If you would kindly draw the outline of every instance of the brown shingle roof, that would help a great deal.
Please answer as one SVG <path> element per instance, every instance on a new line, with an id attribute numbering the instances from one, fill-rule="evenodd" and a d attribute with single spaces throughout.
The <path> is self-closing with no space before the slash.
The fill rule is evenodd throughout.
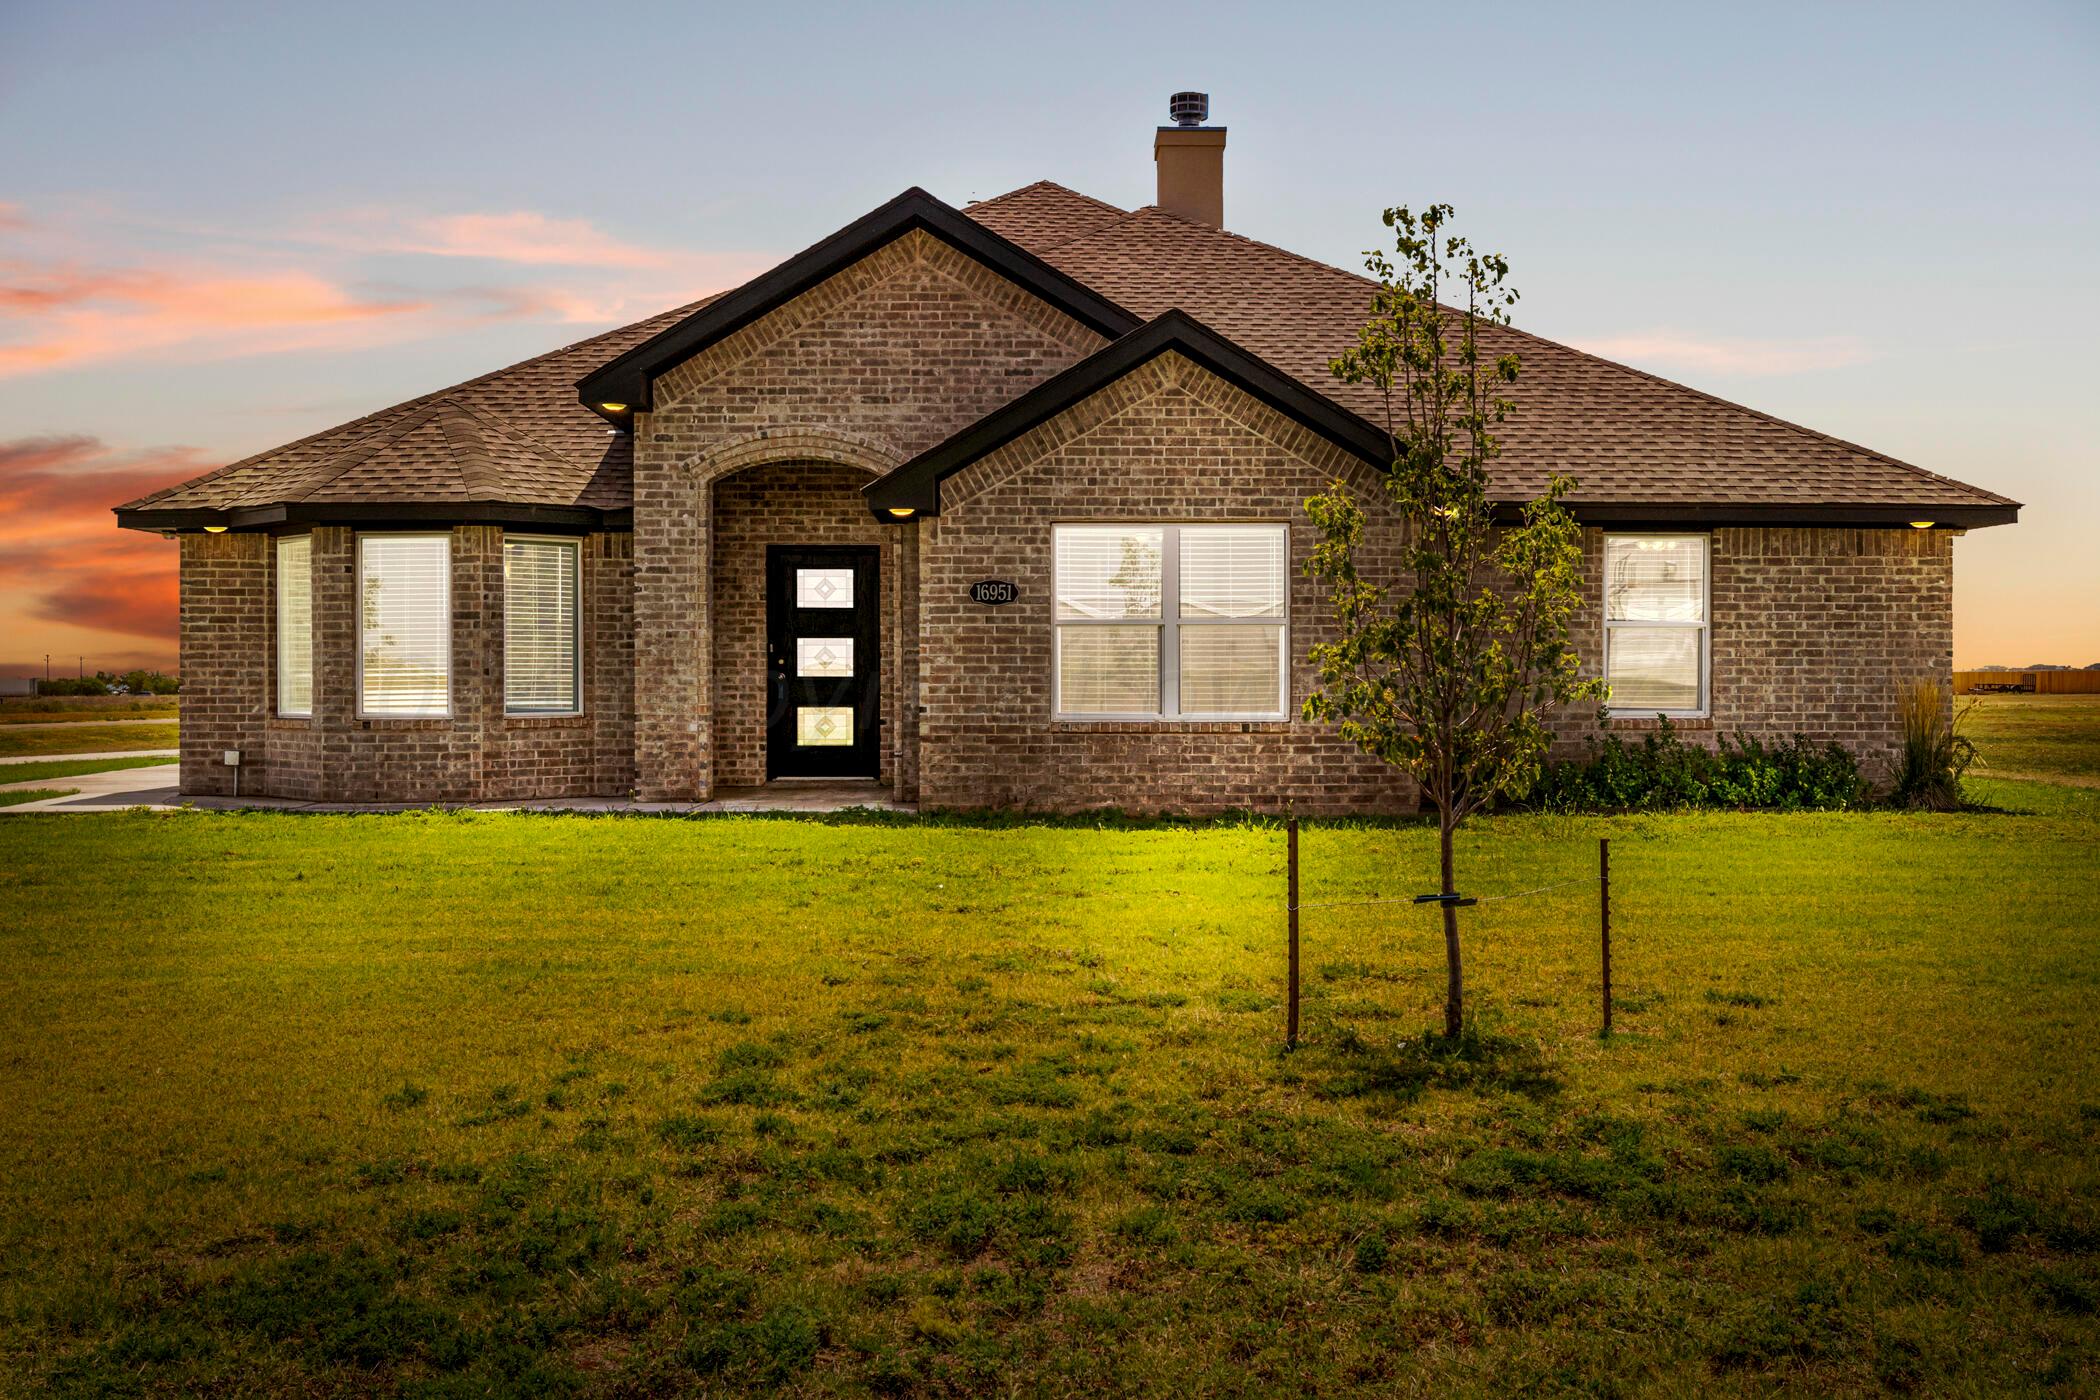
<path id="1" fill-rule="evenodd" d="M 1503 453 L 1496 470 L 1498 493 L 1513 499 L 1535 495 L 1554 471 L 1577 478 L 1573 502 L 1752 506 L 1887 504 L 1918 507 L 2011 504 L 1998 496 L 1644 372 L 1511 328 L 1492 328 L 1485 338 L 1492 353 L 1517 352 L 1522 370 L 1509 395 L 1517 406 L 1502 430 Z M 1378 394 L 1368 386 L 1340 383 L 1327 370 L 1329 358 L 1350 345 L 1369 311 L 1371 281 L 1279 248 L 1148 207 L 1059 243 L 1040 255 L 1142 317 L 1178 307 L 1283 370 L 1376 423 L 1384 420 Z"/>
<path id="2" fill-rule="evenodd" d="M 1803 507 L 1869 506 L 1900 513 L 1985 508 L 2009 519 L 2009 500 L 1629 367 L 1512 329 L 1495 329 L 1491 349 L 1517 351 L 1523 366 L 1496 471 L 1498 494 L 1513 499 L 1535 494 L 1552 471 L 1577 477 L 1576 503 L 1605 508 L 1737 507 L 1752 515 Z M 498 501 L 530 506 L 623 510 L 631 504 L 630 442 L 577 399 L 577 381 L 707 306 L 709 298 L 582 341 L 255 456 L 121 507 L 123 511 L 226 510 L 300 502 L 384 505 Z M 968 216 L 1142 319 L 1179 308 L 1298 381 L 1374 422 L 1382 418 L 1374 392 L 1333 380 L 1326 362 L 1351 342 L 1368 311 L 1371 284 L 1360 276 L 1151 207 L 1128 212 L 1045 180 L 968 207 Z"/>
<path id="3" fill-rule="evenodd" d="M 301 501 L 399 504 L 487 501 L 624 510 L 631 502 L 631 441 L 578 401 L 574 385 L 585 373 L 708 304 L 707 298 L 388 408 L 221 468 L 118 508 L 122 510 L 236 509 Z M 478 487 L 500 494 L 474 494 Z"/>

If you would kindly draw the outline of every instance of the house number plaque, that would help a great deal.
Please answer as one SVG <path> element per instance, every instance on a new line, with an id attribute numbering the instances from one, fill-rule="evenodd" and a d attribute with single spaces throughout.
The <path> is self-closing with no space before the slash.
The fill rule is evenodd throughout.
<path id="1" fill-rule="evenodd" d="M 1011 581 L 996 579 L 986 579 L 975 582 L 969 591 L 972 602 L 995 606 L 1013 603 L 1018 599 L 1018 586 Z"/>

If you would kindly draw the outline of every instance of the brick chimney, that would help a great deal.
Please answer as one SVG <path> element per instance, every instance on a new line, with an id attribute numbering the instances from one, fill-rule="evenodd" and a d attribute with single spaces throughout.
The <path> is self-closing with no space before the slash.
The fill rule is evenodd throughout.
<path id="1" fill-rule="evenodd" d="M 1222 167 L 1227 128 L 1204 125 L 1208 116 L 1208 94 L 1198 92 L 1178 92 L 1170 97 L 1170 113 L 1176 125 L 1158 127 L 1155 142 L 1158 206 L 1212 227 L 1222 227 Z"/>

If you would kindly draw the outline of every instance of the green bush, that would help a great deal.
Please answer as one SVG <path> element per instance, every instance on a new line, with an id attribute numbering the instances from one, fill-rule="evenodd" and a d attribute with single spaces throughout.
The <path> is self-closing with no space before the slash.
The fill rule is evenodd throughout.
<path id="1" fill-rule="evenodd" d="M 1836 744 L 1816 745 L 1798 734 L 1785 743 L 1769 743 L 1741 735 L 1720 735 L 1715 749 L 1684 743 L 1666 718 L 1657 729 L 1631 745 L 1615 734 L 1593 742 L 1585 759 L 1547 764 L 1525 803 L 1540 810 L 1571 812 L 1702 808 L 1744 810 L 1840 809 L 1859 805 L 1866 795 L 1855 757 Z"/>

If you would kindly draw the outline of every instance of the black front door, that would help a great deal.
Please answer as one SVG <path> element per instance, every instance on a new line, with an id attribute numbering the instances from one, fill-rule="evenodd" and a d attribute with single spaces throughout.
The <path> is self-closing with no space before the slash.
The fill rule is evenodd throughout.
<path id="1" fill-rule="evenodd" d="M 875 778 L 879 772 L 878 736 L 880 655 L 878 550 L 873 547 L 771 546 L 768 550 L 767 590 L 769 699 L 767 777 Z"/>

